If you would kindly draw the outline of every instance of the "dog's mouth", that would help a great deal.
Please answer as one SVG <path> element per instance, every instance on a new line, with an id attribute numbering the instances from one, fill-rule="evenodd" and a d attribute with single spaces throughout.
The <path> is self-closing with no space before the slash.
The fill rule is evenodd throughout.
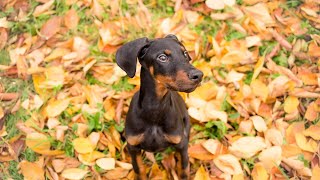
<path id="1" fill-rule="evenodd" d="M 201 85 L 201 83 L 199 82 L 195 83 L 190 83 L 186 84 L 186 83 L 179 85 L 181 84 L 179 84 L 175 86 L 173 86 L 169 84 L 166 85 L 168 89 L 181 92 L 190 93 L 194 91 L 197 87 Z"/>

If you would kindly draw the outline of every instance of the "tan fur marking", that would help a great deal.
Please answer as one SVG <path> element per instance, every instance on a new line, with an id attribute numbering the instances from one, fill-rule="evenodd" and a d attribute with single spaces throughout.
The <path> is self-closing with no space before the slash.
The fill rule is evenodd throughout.
<path id="1" fill-rule="evenodd" d="M 171 50 L 165 49 L 164 53 L 167 55 L 170 55 L 172 53 Z"/>
<path id="2" fill-rule="evenodd" d="M 145 166 L 144 166 L 141 154 L 139 153 L 137 156 L 137 162 L 139 169 L 139 174 L 137 174 L 139 180 L 146 180 L 147 178 Z"/>
<path id="3" fill-rule="evenodd" d="M 135 146 L 136 145 L 140 144 L 144 139 L 144 134 L 138 134 L 140 135 L 128 136 L 127 135 L 127 139 L 126 137 L 128 143 L 131 145 Z"/>
<path id="4" fill-rule="evenodd" d="M 154 67 L 152 66 L 150 66 L 149 70 L 152 76 L 154 76 Z"/>
<path id="5" fill-rule="evenodd" d="M 186 72 L 181 70 L 179 70 L 178 72 L 177 70 L 176 78 L 177 80 L 185 82 L 190 82 L 190 80 Z"/>
<path id="6" fill-rule="evenodd" d="M 165 139 L 169 142 L 175 144 L 177 144 L 181 142 L 182 138 L 180 135 L 172 135 L 164 134 Z"/>

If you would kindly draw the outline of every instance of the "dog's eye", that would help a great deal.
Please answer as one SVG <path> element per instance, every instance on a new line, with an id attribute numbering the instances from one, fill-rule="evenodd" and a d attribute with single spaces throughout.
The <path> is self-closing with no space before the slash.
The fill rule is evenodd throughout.
<path id="1" fill-rule="evenodd" d="M 158 56 L 157 60 L 159 60 L 161 62 L 167 62 L 168 61 L 168 57 L 164 54 L 162 54 Z"/>
<path id="2" fill-rule="evenodd" d="M 186 58 L 190 57 L 188 56 L 188 52 L 187 51 L 183 51 L 185 52 L 183 53 Z"/>

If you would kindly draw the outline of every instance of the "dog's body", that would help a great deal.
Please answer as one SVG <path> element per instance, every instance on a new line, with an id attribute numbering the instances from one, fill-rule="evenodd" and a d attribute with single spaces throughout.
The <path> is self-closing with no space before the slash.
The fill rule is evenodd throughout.
<path id="1" fill-rule="evenodd" d="M 142 38 L 128 43 L 123 46 L 117 51 L 116 58 L 118 65 L 131 77 L 135 76 L 136 60 L 138 56 L 141 66 L 141 85 L 140 90 L 134 96 L 130 105 L 125 124 L 125 136 L 128 143 L 127 147 L 132 159 L 133 168 L 139 179 L 146 179 L 146 174 L 143 165 L 141 155 L 141 149 L 151 152 L 159 152 L 171 146 L 177 150 L 180 163 L 178 166 L 178 172 L 181 179 L 187 179 L 188 175 L 188 144 L 190 125 L 188 113 L 184 101 L 177 91 L 188 92 L 192 92 L 200 83 L 203 75 L 202 72 L 194 68 L 189 62 L 191 60 L 184 47 L 174 35 L 170 35 L 165 38 L 158 39 L 150 41 L 146 38 Z"/>

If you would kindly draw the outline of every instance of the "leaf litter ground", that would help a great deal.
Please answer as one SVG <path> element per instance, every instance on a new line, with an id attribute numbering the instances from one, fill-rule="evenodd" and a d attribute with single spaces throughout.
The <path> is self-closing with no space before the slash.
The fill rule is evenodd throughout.
<path id="1" fill-rule="evenodd" d="M 124 43 L 140 37 L 158 38 L 170 33 L 176 34 L 186 47 L 193 59 L 192 63 L 204 72 L 204 79 L 201 87 L 189 94 L 181 93 L 187 104 L 192 123 L 191 136 L 189 148 L 191 178 L 196 180 L 209 179 L 320 179 L 319 157 L 320 125 L 319 121 L 320 103 L 319 73 L 320 53 L 320 3 L 315 0 L 290 0 L 286 1 L 248 0 L 178 0 L 174 1 L 154 0 L 116 0 L 112 1 L 96 0 L 2 0 L 0 7 L 0 179 L 133 179 L 134 175 L 123 135 L 124 122 L 130 100 L 139 87 L 139 71 L 133 79 L 127 78 L 124 72 L 114 63 L 114 52 Z M 169 148 L 163 153 L 143 153 L 144 161 L 150 179 L 176 179 L 174 149 Z"/>

